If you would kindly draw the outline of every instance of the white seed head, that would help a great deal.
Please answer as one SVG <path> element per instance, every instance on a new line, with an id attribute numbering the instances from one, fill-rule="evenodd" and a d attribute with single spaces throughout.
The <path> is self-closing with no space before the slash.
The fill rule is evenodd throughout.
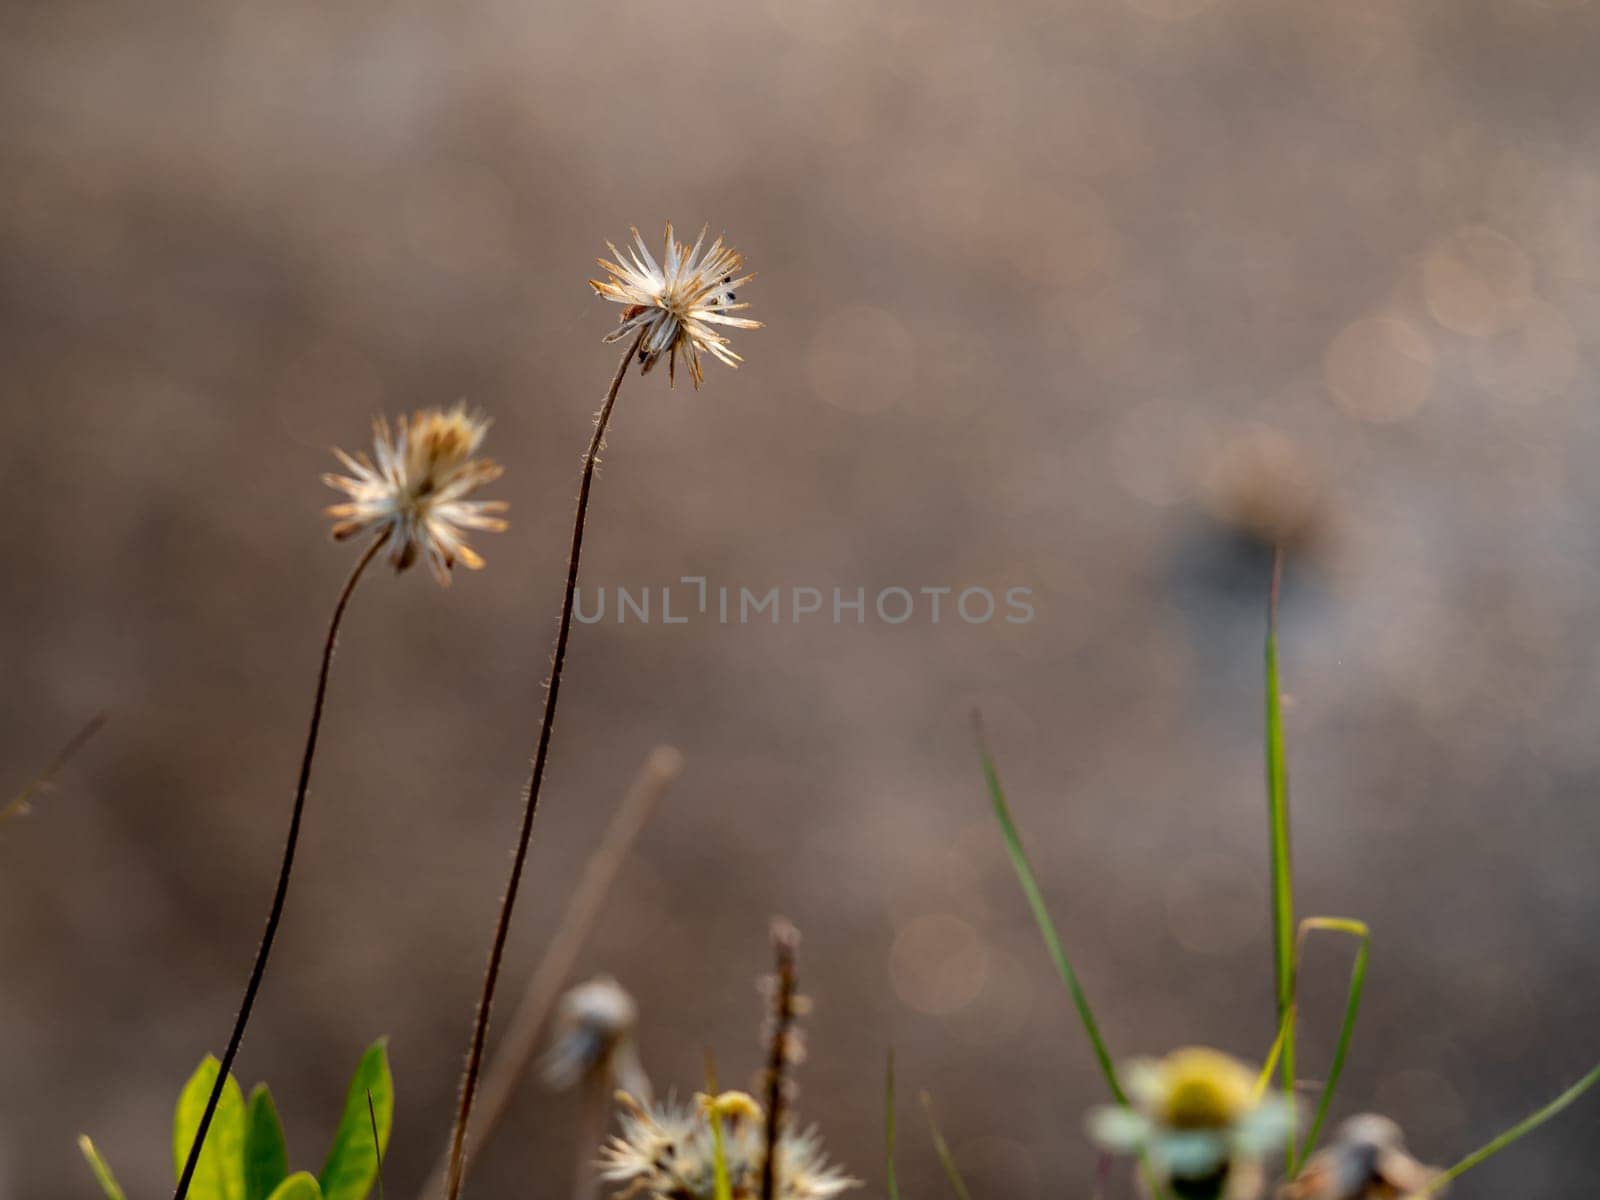
<path id="1" fill-rule="evenodd" d="M 393 429 L 382 416 L 374 421 L 374 456 L 333 451 L 350 475 L 324 474 L 323 481 L 351 498 L 324 511 L 338 521 L 331 532 L 338 540 L 369 532 L 388 541 L 390 562 L 397 571 L 403 571 L 421 557 L 426 557 L 436 579 L 447 586 L 451 569 L 458 561 L 471 569 L 481 569 L 484 561 L 465 543 L 463 529 L 504 530 L 508 523 L 490 514 L 505 510 L 504 502 L 467 500 L 472 491 L 502 475 L 502 468 L 490 459 L 474 458 L 490 423 L 459 406 L 452 410 L 424 410 L 398 421 Z"/>
<path id="2" fill-rule="evenodd" d="M 725 1093 L 717 1097 L 704 1097 L 687 1106 L 668 1101 L 658 1106 L 646 1106 L 623 1094 L 622 1130 L 602 1151 L 601 1178 L 622 1186 L 621 1196 L 643 1195 L 661 1200 L 715 1200 L 714 1145 L 711 1124 L 714 1115 L 721 1119 L 725 1161 L 734 1200 L 750 1200 L 760 1194 L 765 1151 L 765 1130 L 761 1106 L 744 1093 Z M 786 1128 L 780 1132 L 777 1147 L 776 1176 L 779 1200 L 829 1200 L 859 1183 L 829 1163 L 819 1133 L 813 1128 L 798 1133 Z"/>
<path id="3" fill-rule="evenodd" d="M 751 274 L 740 275 L 744 258 L 720 237 L 704 248 L 705 228 L 691 247 L 675 238 L 670 222 L 666 227 L 664 252 L 660 263 L 652 256 L 637 228 L 632 229 L 633 245 L 620 249 L 608 242 L 614 260 L 596 260 L 610 279 L 588 281 L 598 295 L 624 306 L 621 322 L 604 340 L 614 342 L 642 335 L 638 350 L 641 373 L 648 373 L 664 355 L 668 361 L 669 379 L 675 383 L 676 362 L 681 353 L 696 389 L 704 379 L 699 355 L 703 350 L 733 368 L 742 360 L 716 326 L 756 329 L 761 323 L 735 314 L 749 305 L 737 301 L 736 291 L 755 277 Z"/>

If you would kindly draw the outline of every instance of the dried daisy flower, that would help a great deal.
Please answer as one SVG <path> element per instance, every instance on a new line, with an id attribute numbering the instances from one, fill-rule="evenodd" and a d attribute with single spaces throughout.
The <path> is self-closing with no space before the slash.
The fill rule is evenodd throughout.
<path id="1" fill-rule="evenodd" d="M 424 410 L 397 422 L 394 430 L 382 416 L 374 420 L 374 461 L 362 452 L 353 457 L 340 450 L 333 451 L 351 475 L 324 474 L 324 483 L 349 495 L 350 501 L 326 508 L 326 514 L 338 520 L 331 533 L 340 540 L 368 532 L 389 543 L 388 559 L 396 571 L 403 571 L 424 555 L 440 585 L 449 585 L 451 569 L 457 561 L 471 569 L 481 569 L 484 560 L 465 543 L 463 529 L 505 530 L 507 522 L 489 514 L 506 510 L 504 502 L 467 500 L 468 495 L 504 472 L 493 460 L 473 457 L 487 432 L 489 422 L 459 406 L 451 410 Z"/>
<path id="2" fill-rule="evenodd" d="M 723 1154 L 734 1200 L 753 1200 L 760 1195 L 766 1151 L 763 1108 L 743 1092 L 725 1092 L 715 1097 L 699 1096 L 688 1106 L 669 1101 L 657 1106 L 645 1106 L 623 1092 L 617 1097 L 623 1108 L 620 1131 L 602 1151 L 601 1178 L 621 1187 L 620 1197 L 646 1196 L 663 1200 L 714 1200 L 716 1192 L 713 1120 L 722 1122 Z M 814 1128 L 798 1133 L 786 1128 L 777 1139 L 777 1196 L 785 1200 L 827 1200 L 860 1183 L 829 1164 L 819 1134 Z"/>
<path id="3" fill-rule="evenodd" d="M 1260 1159 L 1283 1144 L 1293 1122 L 1287 1102 L 1276 1094 L 1257 1095 L 1256 1073 L 1233 1057 L 1205 1047 L 1182 1048 L 1159 1060 L 1136 1060 L 1122 1074 L 1132 1106 L 1105 1106 L 1091 1111 L 1088 1124 L 1091 1138 L 1104 1149 L 1117 1153 L 1146 1155 L 1152 1168 L 1180 1197 L 1214 1198 L 1258 1195 Z"/>
<path id="4" fill-rule="evenodd" d="M 1312 1156 L 1294 1180 L 1282 1186 L 1277 1193 L 1279 1200 L 1389 1200 L 1420 1193 L 1433 1185 L 1440 1172 L 1417 1162 L 1405 1150 L 1402 1131 L 1391 1119 L 1375 1114 L 1364 1114 L 1348 1119 L 1339 1129 L 1332 1144 Z"/>
<path id="5" fill-rule="evenodd" d="M 187 1150 L 175 1147 L 182 1154 L 174 1200 L 186 1200 L 224 1087 L 243 1038 L 285 908 L 316 754 L 333 656 L 344 616 L 360 580 L 385 546 L 395 570 L 403 570 L 424 553 L 441 583 L 449 583 L 449 570 L 457 559 L 476 569 L 483 561 L 462 541 L 461 528 L 504 529 L 505 521 L 485 514 L 504 509 L 504 504 L 466 500 L 472 490 L 498 477 L 502 470 L 490 460 L 472 458 L 487 430 L 487 421 L 458 407 L 451 411 L 429 410 L 400 422 L 393 433 L 381 417 L 375 423 L 375 461 L 335 451 L 352 476 L 323 475 L 324 482 L 350 496 L 350 500 L 326 511 L 340 520 L 332 532 L 339 540 L 369 531 L 373 534 L 347 578 L 335 604 L 324 641 L 310 721 L 277 882 L 264 931 L 215 1079 Z"/>
<path id="6" fill-rule="evenodd" d="M 759 322 L 732 314 L 749 306 L 736 301 L 736 290 L 755 277 L 751 274 L 739 276 L 744 258 L 719 237 L 701 253 L 707 230 L 703 228 L 692 248 L 676 239 L 670 223 L 666 226 L 664 251 L 660 265 L 651 254 L 637 228 L 631 229 L 635 245 L 619 250 L 614 243 L 607 243 L 616 262 L 598 258 L 597 262 L 612 278 L 588 281 L 597 294 L 624 306 L 619 326 L 604 339 L 609 343 L 637 336 L 641 373 L 648 373 L 664 354 L 668 359 L 670 380 L 674 382 L 677 357 L 682 353 L 696 389 L 704 379 L 699 355 L 703 350 L 733 368 L 743 359 L 729 347 L 728 339 L 713 327 L 719 325 L 748 329 L 760 328 Z"/>

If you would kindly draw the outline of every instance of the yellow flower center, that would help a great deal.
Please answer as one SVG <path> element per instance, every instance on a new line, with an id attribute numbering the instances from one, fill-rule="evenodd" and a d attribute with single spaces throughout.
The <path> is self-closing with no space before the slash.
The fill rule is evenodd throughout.
<path id="1" fill-rule="evenodd" d="M 751 1096 L 741 1091 L 725 1091 L 714 1097 L 704 1094 L 697 1094 L 696 1098 L 701 1108 L 708 1116 L 734 1123 L 747 1119 L 755 1123 L 762 1119 L 763 1109 Z"/>
<path id="2" fill-rule="evenodd" d="M 1163 1079 L 1162 1116 L 1167 1125 L 1181 1129 L 1218 1129 L 1230 1126 L 1252 1107 L 1253 1080 L 1249 1071 L 1236 1060 L 1219 1052 L 1202 1048 L 1175 1051 L 1162 1064 Z"/>

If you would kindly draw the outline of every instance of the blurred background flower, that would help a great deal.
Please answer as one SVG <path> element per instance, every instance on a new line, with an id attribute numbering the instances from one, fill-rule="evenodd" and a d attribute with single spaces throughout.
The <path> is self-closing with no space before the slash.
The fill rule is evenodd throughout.
<path id="1" fill-rule="evenodd" d="M 1278 1200 L 1391 1200 L 1421 1194 L 1441 1172 L 1420 1164 L 1407 1153 L 1401 1128 L 1388 1118 L 1375 1114 L 1362 1114 L 1349 1119 L 1339 1127 L 1330 1145 L 1311 1157 L 1302 1170 L 1278 1192 Z M 1444 1195 L 1443 1187 L 1432 1194 Z"/>
<path id="2" fill-rule="evenodd" d="M 1283 1147 L 1293 1122 L 1287 1099 L 1272 1092 L 1257 1095 L 1255 1071 L 1228 1055 L 1202 1046 L 1179 1049 L 1160 1059 L 1133 1060 L 1121 1071 L 1131 1105 L 1104 1105 L 1090 1111 L 1088 1125 L 1091 1141 L 1115 1154 L 1144 1156 L 1157 1177 L 1183 1198 L 1258 1200 L 1261 1161 Z"/>
<path id="3" fill-rule="evenodd" d="M 541 1065 L 541 1074 L 546 1085 L 558 1091 L 576 1086 L 585 1076 L 598 1073 L 609 1090 L 622 1089 L 647 1104 L 651 1098 L 651 1086 L 640 1061 L 634 1039 L 639 1012 L 631 996 L 611 977 L 601 976 L 572 988 L 564 995 L 556 1015 L 551 1044 Z"/>

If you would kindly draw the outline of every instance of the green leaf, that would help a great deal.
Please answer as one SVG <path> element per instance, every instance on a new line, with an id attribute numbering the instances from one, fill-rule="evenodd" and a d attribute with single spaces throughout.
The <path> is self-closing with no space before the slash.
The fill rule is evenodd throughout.
<path id="1" fill-rule="evenodd" d="M 711 1102 L 703 1110 L 711 1132 L 713 1156 L 713 1200 L 732 1200 L 732 1189 L 725 1148 L 722 1119 L 714 1101 L 720 1094 L 713 1052 L 708 1045 L 704 1050 L 705 1095 Z"/>
<path id="2" fill-rule="evenodd" d="M 287 1149 L 280 1121 L 270 1092 L 265 1084 L 259 1084 L 252 1092 L 249 1103 L 244 1148 L 244 1172 L 246 1200 L 268 1200 L 289 1175 Z"/>
<path id="3" fill-rule="evenodd" d="M 392 1125 L 394 1100 L 392 1079 L 386 1053 L 386 1039 L 379 1039 L 366 1051 L 350 1083 L 343 1115 L 320 1176 L 321 1191 L 326 1200 L 365 1200 L 378 1175 L 380 1153 L 386 1150 Z M 375 1115 L 380 1145 L 373 1145 L 372 1124 Z M 371 1095 L 372 1113 L 368 1108 L 368 1091 Z"/>
<path id="4" fill-rule="evenodd" d="M 298 1172 L 282 1181 L 270 1195 L 269 1200 L 323 1200 L 323 1193 L 317 1179 L 307 1172 Z"/>
<path id="5" fill-rule="evenodd" d="M 108 1200 L 125 1200 L 125 1197 L 110 1168 L 103 1160 L 87 1135 L 80 1135 L 78 1142 L 79 1148 Z"/>
<path id="6" fill-rule="evenodd" d="M 242 1092 L 235 1080 L 230 1076 L 223 1087 L 188 1193 L 190 1200 L 245 1200 L 243 1157 L 246 1121 L 246 1108 Z M 174 1116 L 173 1151 L 175 1179 L 180 1177 L 200 1125 L 202 1115 L 220 1071 L 220 1064 L 214 1056 L 207 1056 L 187 1082 L 180 1096 Z"/>
<path id="7" fill-rule="evenodd" d="M 1426 1185 L 1418 1195 L 1425 1196 L 1435 1194 L 1447 1184 L 1478 1165 L 1555 1116 L 1578 1099 L 1600 1080 L 1600 1064 L 1555 1099 L 1459 1162 Z"/>
<path id="8" fill-rule="evenodd" d="M 1295 1087 L 1294 956 L 1295 929 L 1289 815 L 1289 796 L 1284 734 L 1282 721 L 1277 628 L 1278 604 L 1282 573 L 1282 549 L 1274 553 L 1269 597 L 1265 653 L 1265 750 L 1268 803 L 1276 1014 L 1283 1027 L 1281 1062 L 1284 1093 L 1292 1107 Z M 1291 1126 L 1286 1157 L 1294 1159 L 1294 1137 Z"/>

